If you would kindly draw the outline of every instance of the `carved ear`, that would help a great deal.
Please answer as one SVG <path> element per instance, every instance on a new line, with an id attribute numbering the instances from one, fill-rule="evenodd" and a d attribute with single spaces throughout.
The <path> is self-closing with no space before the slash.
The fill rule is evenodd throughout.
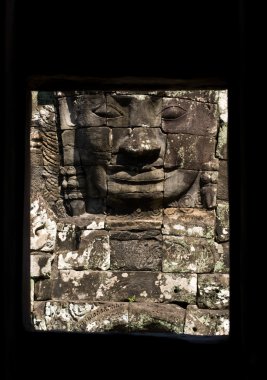
<path id="1" fill-rule="evenodd" d="M 203 172 L 201 175 L 200 184 L 201 182 L 201 198 L 203 203 L 206 208 L 211 209 L 215 208 L 216 207 L 217 197 L 217 184 L 218 172 L 214 171 L 216 172 Z"/>

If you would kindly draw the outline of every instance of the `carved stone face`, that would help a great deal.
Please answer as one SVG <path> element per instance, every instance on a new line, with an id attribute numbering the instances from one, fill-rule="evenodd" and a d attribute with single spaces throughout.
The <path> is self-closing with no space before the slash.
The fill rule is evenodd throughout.
<path id="1" fill-rule="evenodd" d="M 216 159 L 214 158 L 217 128 L 216 108 L 215 104 L 176 97 L 167 97 L 156 95 L 143 95 L 102 92 L 95 94 L 59 97 L 60 115 L 60 127 L 62 132 L 63 158 L 64 163 L 63 174 L 63 185 L 71 206 L 73 215 L 78 215 L 84 212 L 98 212 L 105 208 L 116 211 L 129 208 L 154 209 L 165 207 L 175 203 L 185 207 L 194 207 L 199 200 L 201 183 L 206 189 L 206 199 L 210 198 L 208 208 L 213 205 L 211 184 L 216 180 L 213 171 L 218 169 Z"/>

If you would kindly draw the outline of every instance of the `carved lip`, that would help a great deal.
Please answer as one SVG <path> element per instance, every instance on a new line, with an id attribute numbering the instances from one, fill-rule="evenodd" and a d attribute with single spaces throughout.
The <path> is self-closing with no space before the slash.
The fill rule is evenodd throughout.
<path id="1" fill-rule="evenodd" d="M 127 183 L 143 183 L 160 182 L 164 180 L 164 171 L 161 169 L 154 169 L 156 170 L 152 170 L 136 174 L 131 172 L 122 171 L 118 172 L 117 173 L 110 176 L 111 179 L 115 181 Z"/>

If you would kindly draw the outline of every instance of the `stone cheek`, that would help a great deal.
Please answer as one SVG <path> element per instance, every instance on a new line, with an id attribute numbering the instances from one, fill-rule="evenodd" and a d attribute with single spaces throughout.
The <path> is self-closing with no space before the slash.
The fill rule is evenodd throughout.
<path id="1" fill-rule="evenodd" d="M 214 158 L 215 146 L 215 142 L 214 138 L 210 137 L 202 136 L 196 136 L 184 134 L 168 134 L 167 141 L 167 145 L 166 154 L 164 162 L 164 166 L 167 168 L 178 167 L 182 169 L 199 170 L 199 169 L 210 170 L 218 170 L 218 160 Z"/>

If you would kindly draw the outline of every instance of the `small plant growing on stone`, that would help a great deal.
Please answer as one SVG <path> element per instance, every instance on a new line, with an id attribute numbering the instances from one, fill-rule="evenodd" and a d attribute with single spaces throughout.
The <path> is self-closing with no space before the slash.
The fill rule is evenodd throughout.
<path id="1" fill-rule="evenodd" d="M 129 302 L 136 302 L 136 297 L 134 294 L 133 296 L 129 296 L 128 299 Z"/>

